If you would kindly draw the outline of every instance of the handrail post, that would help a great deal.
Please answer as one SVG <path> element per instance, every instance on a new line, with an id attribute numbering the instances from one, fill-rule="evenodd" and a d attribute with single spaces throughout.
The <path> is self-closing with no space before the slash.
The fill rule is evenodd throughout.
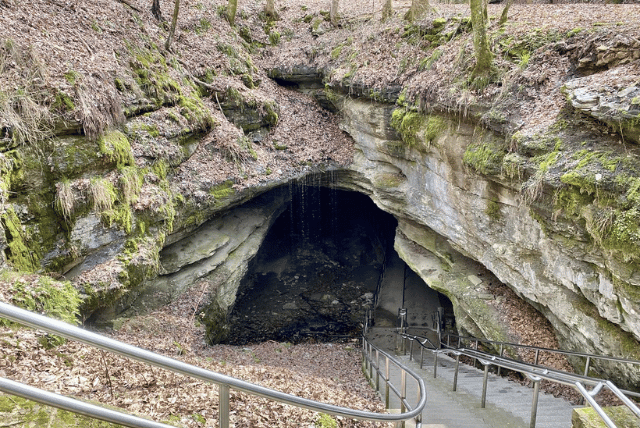
<path id="1" fill-rule="evenodd" d="M 453 389 L 451 390 L 456 391 L 457 389 L 457 384 L 459 368 L 460 357 L 460 353 L 456 355 L 456 360 L 454 376 L 453 381 Z"/>
<path id="2" fill-rule="evenodd" d="M 481 400 L 481 408 L 485 408 L 486 406 L 486 396 L 488 379 L 489 365 L 490 364 L 485 364 L 484 367 L 483 382 L 483 386 Z"/>
<path id="3" fill-rule="evenodd" d="M 390 370 L 389 357 L 385 355 L 386 362 L 385 365 L 385 381 L 386 385 L 385 390 L 385 408 L 389 410 L 390 402 Z"/>
<path id="4" fill-rule="evenodd" d="M 499 355 L 501 359 L 503 356 L 504 346 L 501 342 L 500 346 L 500 350 Z M 501 367 L 502 366 L 498 365 L 497 370 L 497 375 L 500 376 L 501 372 Z"/>
<path id="5" fill-rule="evenodd" d="M 590 367 L 590 362 L 591 358 L 592 357 L 588 356 L 585 365 L 584 376 L 588 376 L 589 369 Z"/>
<path id="6" fill-rule="evenodd" d="M 535 428 L 536 422 L 538 402 L 540 386 L 540 380 L 536 381 L 534 381 L 534 390 L 533 394 L 531 414 L 530 423 L 530 428 Z"/>
<path id="7" fill-rule="evenodd" d="M 406 372 L 403 367 L 401 370 L 401 390 L 400 405 L 401 413 L 405 413 L 406 409 L 404 402 L 406 398 Z M 404 421 L 403 424 L 404 426 Z"/>
<path id="8" fill-rule="evenodd" d="M 410 356 L 409 361 L 412 361 L 413 357 L 413 347 L 415 339 L 411 340 L 410 341 Z"/>
<path id="9" fill-rule="evenodd" d="M 373 382 L 373 353 L 371 348 L 372 346 L 370 343 L 370 348 L 369 353 L 371 357 L 371 361 L 369 363 L 369 378 L 370 382 Z"/>
<path id="10" fill-rule="evenodd" d="M 424 346 L 421 346 L 420 351 L 420 369 L 422 369 L 424 357 Z"/>
<path id="11" fill-rule="evenodd" d="M 379 391 L 379 374 L 380 360 L 379 351 L 380 350 L 376 349 L 376 368 L 375 387 L 376 391 Z"/>
<path id="12" fill-rule="evenodd" d="M 434 354 L 434 378 L 436 378 L 437 374 L 437 370 L 438 354 L 436 351 Z"/>
<path id="13" fill-rule="evenodd" d="M 230 389 L 228 385 L 221 384 L 219 387 L 219 428 L 229 428 L 229 401 Z"/>
<path id="14" fill-rule="evenodd" d="M 536 349 L 535 354 L 535 356 L 534 365 L 538 366 L 536 365 L 538 365 L 539 357 L 539 349 Z"/>

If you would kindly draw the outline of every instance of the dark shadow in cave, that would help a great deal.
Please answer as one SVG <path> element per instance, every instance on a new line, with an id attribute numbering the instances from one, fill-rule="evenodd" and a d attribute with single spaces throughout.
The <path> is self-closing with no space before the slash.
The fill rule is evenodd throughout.
<path id="1" fill-rule="evenodd" d="M 279 217 L 269 231 L 260 249 L 251 262 L 239 288 L 235 304 L 228 317 L 230 332 L 227 343 L 242 344 L 271 340 L 296 342 L 310 338 L 320 341 L 329 341 L 359 335 L 365 311 L 373 306 L 374 296 L 382 278 L 391 251 L 397 259 L 393 245 L 397 221 L 393 216 L 381 210 L 366 195 L 334 188 L 292 183 L 290 187 L 291 200 L 289 206 Z"/>

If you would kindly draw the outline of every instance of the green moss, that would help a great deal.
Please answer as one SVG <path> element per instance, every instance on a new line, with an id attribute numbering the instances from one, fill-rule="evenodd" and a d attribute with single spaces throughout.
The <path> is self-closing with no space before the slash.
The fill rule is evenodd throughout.
<path id="1" fill-rule="evenodd" d="M 277 141 L 273 141 L 273 143 L 274 149 L 280 151 L 287 150 L 288 147 L 285 145 L 281 144 Z"/>
<path id="2" fill-rule="evenodd" d="M 272 30 L 269 34 L 269 41 L 273 46 L 278 45 L 280 40 L 281 36 L 279 32 L 275 30 Z"/>
<path id="3" fill-rule="evenodd" d="M 110 227 L 117 225 L 121 228 L 129 235 L 132 231 L 133 221 L 133 217 L 132 210 L 130 206 L 125 204 L 118 204 L 112 208 L 102 211 L 101 214 L 102 221 L 106 223 Z"/>
<path id="4" fill-rule="evenodd" d="M 494 220 L 499 220 L 501 217 L 501 208 L 500 203 L 496 200 L 488 200 L 487 202 L 487 206 L 485 210 L 485 214 L 490 218 Z"/>
<path id="5" fill-rule="evenodd" d="M 210 189 L 209 194 L 213 196 L 216 201 L 227 198 L 234 194 L 233 181 L 228 180 L 216 186 L 215 186 Z"/>
<path id="6" fill-rule="evenodd" d="M 500 34 L 497 41 L 497 46 L 500 52 L 505 56 L 517 62 L 522 62 L 523 57 L 530 57 L 531 53 L 535 51 L 541 47 L 551 43 L 556 42 L 567 36 L 554 30 L 549 30 L 545 28 L 535 28 L 528 32 L 517 35 L 518 36 Z"/>
<path id="7" fill-rule="evenodd" d="M 154 125 L 143 123 L 139 123 L 134 126 L 134 130 L 139 130 L 144 131 L 150 136 L 154 138 L 158 138 L 160 135 L 160 133 L 156 125 Z"/>
<path id="8" fill-rule="evenodd" d="M 400 174 L 387 173 L 383 173 L 375 176 L 374 182 L 376 187 L 387 188 L 392 188 L 397 187 L 405 181 L 404 177 Z"/>
<path id="9" fill-rule="evenodd" d="M 143 184 L 143 176 L 136 167 L 126 167 L 121 169 L 120 173 L 121 173 L 119 180 L 120 189 L 122 193 L 124 202 L 127 204 L 135 203 L 137 201 L 139 193 Z"/>
<path id="10" fill-rule="evenodd" d="M 0 420 L 7 423 L 12 427 L 17 428 L 44 427 L 67 428 L 118 428 L 122 426 L 94 419 L 66 411 L 46 406 L 24 399 L 25 398 L 0 393 Z"/>
<path id="11" fill-rule="evenodd" d="M 154 100 L 157 106 L 169 104 L 174 104 L 181 93 L 180 85 L 169 75 L 169 67 L 164 57 L 158 52 L 156 48 L 138 48 L 131 48 L 132 58 L 130 62 L 134 80 L 147 96 Z"/>
<path id="12" fill-rule="evenodd" d="M 432 142 L 446 129 L 447 125 L 445 121 L 441 117 L 433 115 L 428 116 L 401 108 L 397 108 L 392 114 L 391 126 L 401 135 L 403 141 L 411 147 L 424 151 L 429 148 Z"/>
<path id="13" fill-rule="evenodd" d="M 332 50 L 330 55 L 333 60 L 337 59 L 340 55 L 344 47 L 345 46 L 340 45 L 338 46 Z"/>
<path id="14" fill-rule="evenodd" d="M 315 422 L 315 426 L 318 428 L 337 428 L 338 424 L 336 420 L 329 415 L 327 414 L 322 413 L 318 415 L 318 417 Z"/>
<path id="15" fill-rule="evenodd" d="M 72 99 L 65 93 L 57 90 L 54 101 L 51 107 L 56 110 L 62 112 L 69 112 L 75 110 L 75 105 Z"/>
<path id="16" fill-rule="evenodd" d="M 264 103 L 263 107 L 265 112 L 264 119 L 265 123 L 269 126 L 275 126 L 278 122 L 279 118 L 278 114 L 276 110 L 278 106 L 273 102 L 269 101 Z"/>
<path id="17" fill-rule="evenodd" d="M 442 49 L 435 49 L 431 54 L 430 56 L 420 61 L 419 65 L 419 69 L 423 71 L 426 70 L 430 70 L 434 63 L 444 54 L 444 50 Z"/>
<path id="18" fill-rule="evenodd" d="M 215 122 L 210 112 L 201 99 L 196 94 L 192 94 L 190 97 L 182 96 L 179 97 L 179 105 L 181 108 L 181 113 L 189 122 L 192 125 L 198 126 L 202 129 L 208 129 L 214 126 Z"/>
<path id="19" fill-rule="evenodd" d="M 592 407 L 574 408 L 572 418 L 573 428 L 604 428 L 607 426 L 602 419 Z M 627 406 L 619 406 L 617 407 L 607 407 L 603 408 L 604 411 L 615 424 L 617 427 L 632 428 L 636 428 L 640 426 L 637 418 Z"/>
<path id="20" fill-rule="evenodd" d="M 103 134 L 98 141 L 99 149 L 101 154 L 108 162 L 116 164 L 118 168 L 134 165 L 135 161 L 130 144 L 126 136 L 122 132 L 115 130 Z"/>
<path id="21" fill-rule="evenodd" d="M 201 18 L 199 22 L 195 26 L 194 30 L 197 35 L 201 35 L 205 33 L 211 29 L 212 27 L 211 22 L 205 18 Z"/>
<path id="22" fill-rule="evenodd" d="M 578 171 L 570 171 L 563 174 L 560 178 L 562 183 L 571 185 L 577 187 L 582 193 L 586 193 L 592 195 L 596 193 L 597 189 L 597 182 L 595 178 L 595 174 L 588 174 L 582 173 Z"/>
<path id="23" fill-rule="evenodd" d="M 504 145 L 500 145 L 493 141 L 484 141 L 481 138 L 480 141 L 468 145 L 465 151 L 463 158 L 464 163 L 483 175 L 497 175 L 501 173 L 502 167 L 502 162 L 506 152 Z"/>
<path id="24" fill-rule="evenodd" d="M 164 233 L 157 236 L 142 236 L 132 237 L 127 240 L 125 244 L 123 253 L 117 257 L 123 264 L 125 269 L 119 276 L 119 281 L 129 289 L 135 287 L 140 284 L 146 279 L 156 276 L 160 268 L 159 257 L 159 253 L 164 243 Z"/>
<path id="25" fill-rule="evenodd" d="M 46 276 L 25 276 L 15 273 L 7 273 L 12 283 L 7 293 L 10 303 L 33 312 L 39 313 L 75 325 L 77 321 L 81 299 L 78 292 L 69 281 L 60 282 Z M 60 345 L 66 341 L 62 337 L 47 335 L 41 337 L 41 344 L 48 348 Z M 11 325 L 9 321 L 0 319 L 0 325 Z"/>
<path id="26" fill-rule="evenodd" d="M 74 85 L 81 76 L 78 72 L 71 70 L 64 74 L 65 78 L 69 84 Z"/>
<path id="27" fill-rule="evenodd" d="M 567 215 L 579 215 L 582 208 L 592 202 L 594 198 L 591 194 L 577 190 L 575 187 L 563 187 L 557 191 L 554 198 L 556 207 L 562 208 Z"/>
<path id="28" fill-rule="evenodd" d="M 4 229 L 8 248 L 5 252 L 8 259 L 15 268 L 24 272 L 36 272 L 39 268 L 39 262 L 41 258 L 40 250 L 26 229 L 22 225 L 12 206 L 8 205 L 0 218 Z"/>
<path id="29" fill-rule="evenodd" d="M 93 177 L 90 181 L 89 190 L 93 207 L 96 211 L 100 212 L 110 210 L 113 206 L 117 199 L 117 194 L 113 185 L 107 180 L 101 177 Z"/>

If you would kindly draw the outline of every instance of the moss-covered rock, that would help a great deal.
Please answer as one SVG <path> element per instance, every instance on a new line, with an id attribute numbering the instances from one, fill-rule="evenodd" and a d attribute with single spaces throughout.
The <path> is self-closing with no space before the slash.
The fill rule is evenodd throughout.
<path id="1" fill-rule="evenodd" d="M 0 393 L 0 418 L 6 426 L 20 428 L 43 427 L 69 428 L 73 427 L 86 428 L 114 428 L 121 427 L 121 425 L 101 421 L 83 416 L 70 412 L 46 406 L 18 397 Z"/>
<path id="2" fill-rule="evenodd" d="M 592 407 L 585 407 L 583 408 L 577 408 L 573 410 L 572 419 L 572 428 L 603 428 L 607 426 L 602 419 Z M 624 406 L 617 407 L 607 407 L 602 410 L 610 417 L 617 427 L 624 428 L 640 428 L 640 423 L 638 419 L 631 410 Z"/>
<path id="3" fill-rule="evenodd" d="M 393 113 L 391 121 L 391 125 L 401 136 L 403 141 L 410 147 L 425 153 L 447 127 L 447 121 L 438 115 L 427 115 L 405 108 L 397 108 Z"/>

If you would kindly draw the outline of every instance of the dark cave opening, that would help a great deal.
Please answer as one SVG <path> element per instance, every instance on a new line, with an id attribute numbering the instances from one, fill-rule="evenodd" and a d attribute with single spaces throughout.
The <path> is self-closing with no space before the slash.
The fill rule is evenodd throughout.
<path id="1" fill-rule="evenodd" d="M 234 305 L 228 316 L 229 329 L 228 344 L 243 344 L 268 340 L 297 342 L 305 340 L 330 341 L 353 337 L 360 334 L 366 310 L 373 307 L 376 294 L 383 282 L 389 260 L 398 263 L 399 257 L 393 248 L 397 219 L 378 208 L 369 197 L 358 192 L 339 190 L 331 186 L 311 185 L 307 182 L 289 184 L 290 201 L 287 208 L 274 222 L 256 255 L 249 264 L 247 273 L 241 282 Z M 420 278 L 401 261 L 403 269 L 411 274 L 421 282 Z M 417 288 L 429 289 L 423 281 Z"/>

